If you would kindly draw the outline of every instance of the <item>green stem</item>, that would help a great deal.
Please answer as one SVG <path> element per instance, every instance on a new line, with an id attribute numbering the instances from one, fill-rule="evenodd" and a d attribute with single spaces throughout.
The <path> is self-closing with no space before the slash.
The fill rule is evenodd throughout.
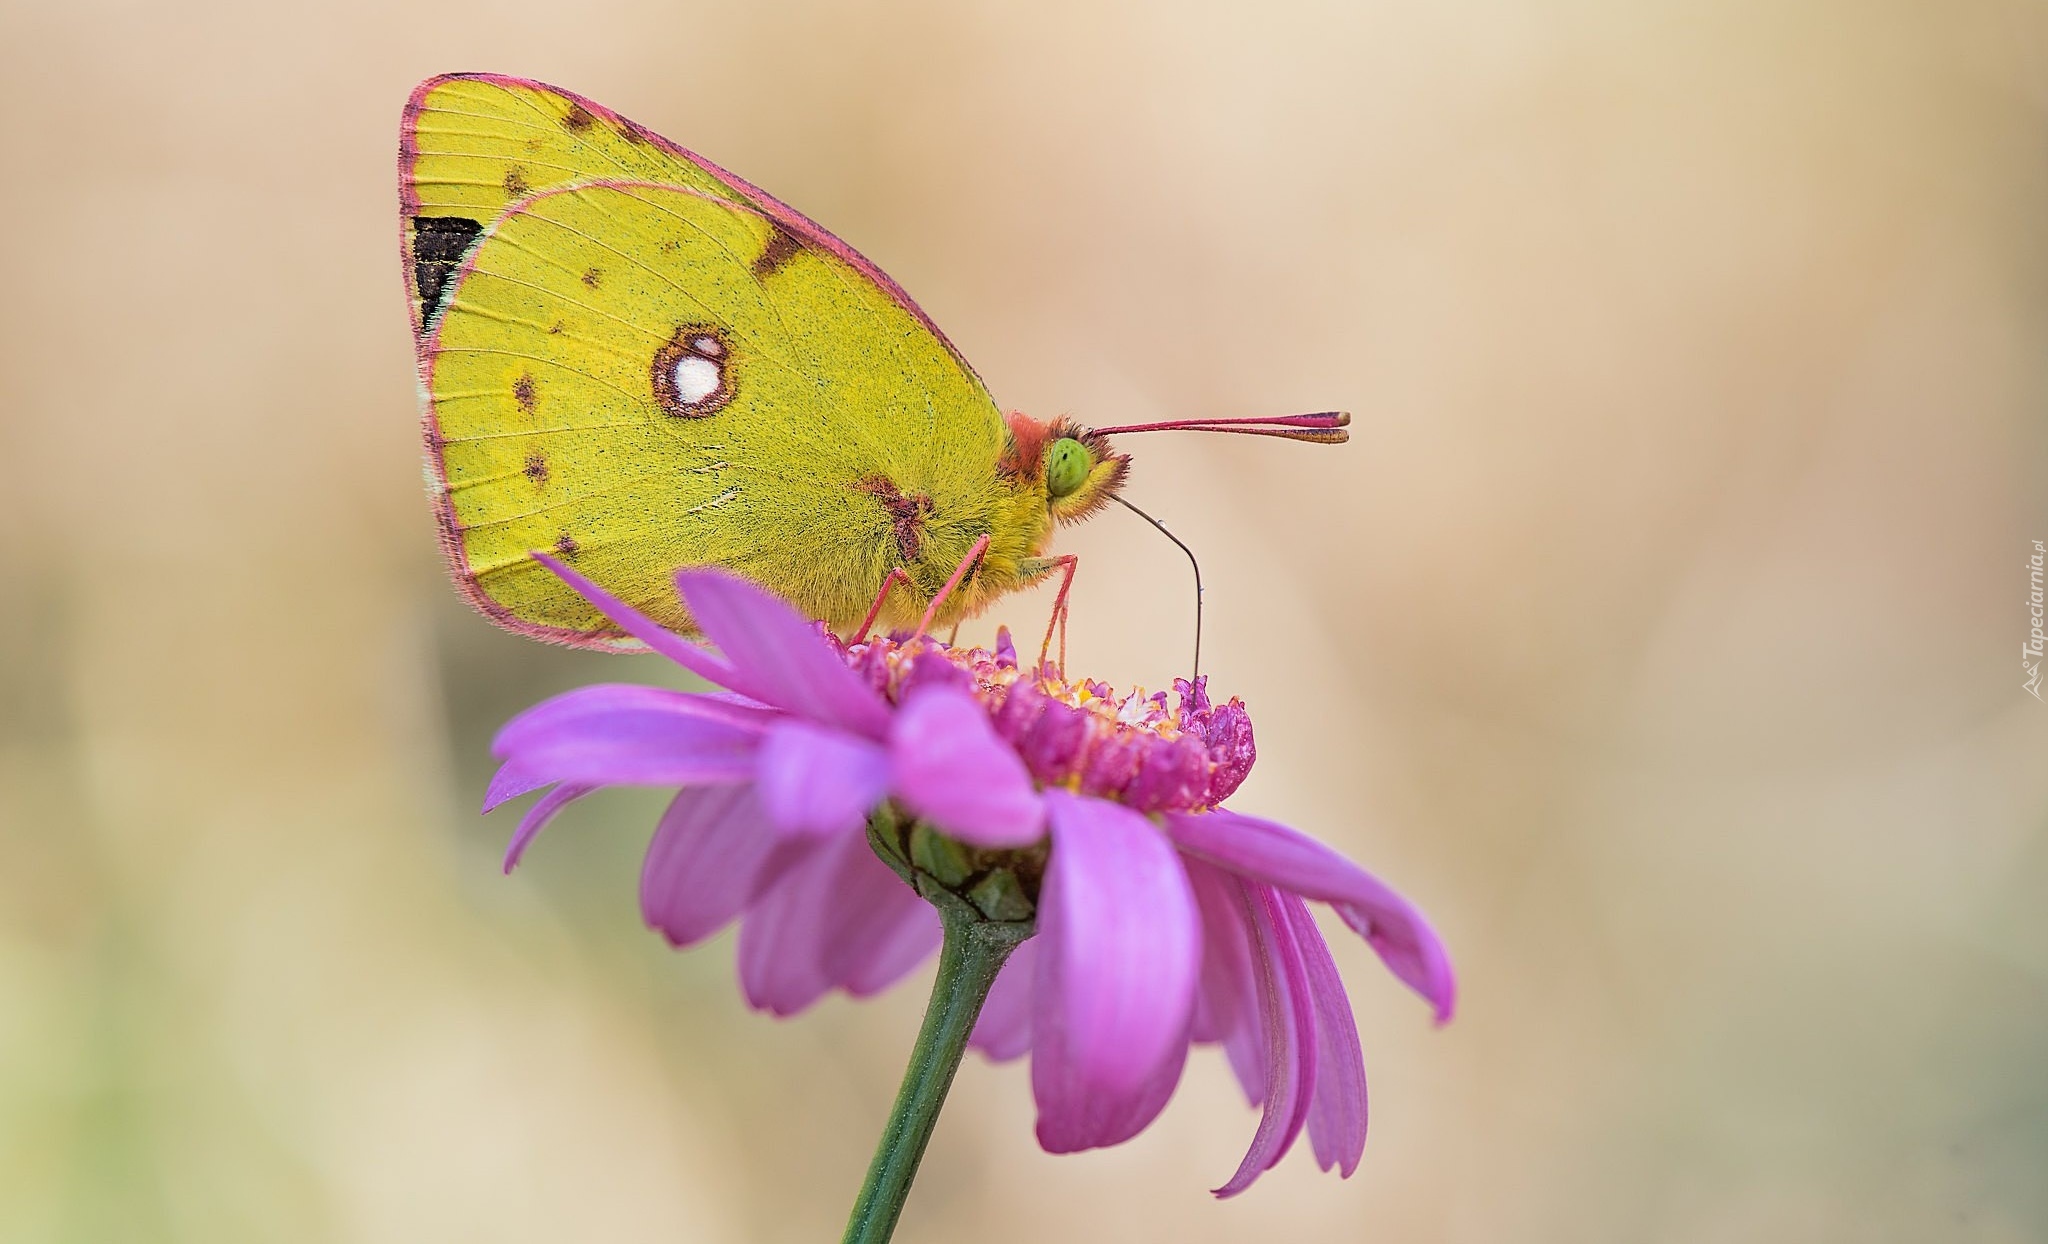
<path id="1" fill-rule="evenodd" d="M 934 901 L 941 914 L 944 933 L 939 965 L 927 1011 L 898 1094 L 843 1237 L 844 1244 L 886 1244 L 893 1231 L 986 997 L 1007 957 L 1033 930 L 1028 922 L 990 921 L 964 902 Z"/>

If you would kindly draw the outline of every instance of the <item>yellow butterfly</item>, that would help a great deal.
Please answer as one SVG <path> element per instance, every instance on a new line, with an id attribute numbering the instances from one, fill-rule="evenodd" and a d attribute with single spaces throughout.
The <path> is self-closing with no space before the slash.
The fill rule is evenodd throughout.
<path id="1" fill-rule="evenodd" d="M 1101 429 L 1003 414 L 961 354 L 893 280 L 836 237 L 764 191 L 602 107 L 543 83 L 464 73 L 422 82 L 405 107 L 399 153 L 402 247 L 423 396 L 427 470 L 451 573 L 472 604 L 512 631 L 578 646 L 621 647 L 622 633 L 530 555 L 550 551 L 635 607 L 679 630 L 693 630 L 669 579 L 679 565 L 720 564 L 757 581 L 838 630 L 866 621 L 951 623 L 1074 562 L 1044 555 L 1054 524 L 1080 520 L 1117 496 L 1130 460 L 1110 447 L 1109 433 L 1175 427 L 1342 441 L 1347 415 L 1191 421 Z"/>

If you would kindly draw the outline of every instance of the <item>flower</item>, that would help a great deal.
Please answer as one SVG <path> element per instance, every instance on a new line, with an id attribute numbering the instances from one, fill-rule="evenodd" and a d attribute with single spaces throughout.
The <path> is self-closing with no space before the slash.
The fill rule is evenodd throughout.
<path id="1" fill-rule="evenodd" d="M 941 922 L 908 879 L 936 901 L 972 903 L 986 920 L 1036 920 L 1037 935 L 1014 952 L 989 993 L 972 1041 L 997 1060 L 1029 1054 L 1040 1145 L 1058 1153 L 1122 1143 L 1150 1124 L 1176 1087 L 1191 1042 L 1219 1042 L 1261 1121 L 1240 1167 L 1217 1195 L 1240 1193 L 1306 1130 L 1319 1165 L 1350 1175 L 1360 1159 L 1367 1120 L 1360 1044 L 1343 984 L 1305 900 L 1324 902 L 1446 1021 L 1454 1008 L 1454 979 L 1442 944 L 1412 905 L 1339 854 L 1286 826 L 1222 809 L 1256 758 L 1250 718 L 1240 700 L 1212 704 L 1204 680 L 1176 682 L 1177 700 L 1021 668 L 1005 633 L 993 651 L 884 637 L 847 646 L 754 585 L 713 569 L 678 572 L 677 587 L 717 653 L 670 633 L 551 558 L 541 560 L 632 636 L 726 691 L 700 694 L 629 685 L 591 685 L 548 700 L 508 721 L 493 745 L 502 762 L 484 807 L 550 787 L 519 822 L 504 860 L 508 872 L 562 806 L 604 785 L 679 786 L 647 849 L 640 894 L 644 918 L 678 947 L 703 939 L 738 917 L 740 983 L 752 1006 L 791 1015 L 835 987 L 861 997 L 896 981 L 938 947 Z"/>

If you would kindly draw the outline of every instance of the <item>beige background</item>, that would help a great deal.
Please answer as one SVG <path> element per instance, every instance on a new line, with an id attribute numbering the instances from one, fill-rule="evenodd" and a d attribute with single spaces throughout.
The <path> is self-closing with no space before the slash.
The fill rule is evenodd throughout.
<path id="1" fill-rule="evenodd" d="M 1428 906 L 1462 967 L 1464 1012 L 1441 1033 L 1355 943 L 1340 946 L 1366 1044 L 1375 1115 L 1364 1168 L 1348 1184 L 1317 1173 L 1304 1148 L 1238 1202 L 1211 1203 L 1254 1127 L 1214 1055 L 1198 1056 L 1164 1120 L 1121 1150 L 1055 1159 L 1035 1150 L 1022 1068 L 967 1065 L 902 1240 L 2012 1242 L 2048 1238 L 2048 709 L 2019 690 L 2029 542 L 2047 538 L 2048 18 L 2038 4 L 1579 0 L 1283 4 L 751 6 L 679 3 L 7 4 L 0 12 L 0 532 L 0 1238 L 9 1241 L 814 1241 L 834 1238 L 914 1028 L 922 984 L 778 1024 L 742 1008 L 725 941 L 679 956 L 638 927 L 634 870 L 658 797 L 621 794 L 580 807 L 509 881 L 493 865 L 511 821 L 475 817 L 489 732 L 511 710 L 580 679 L 663 677 L 645 661 L 547 651 L 492 632 L 442 581 L 420 478 L 392 174 L 399 105 L 429 72 L 494 68 L 581 89 L 767 186 L 844 234 L 917 293 L 1009 405 L 1106 422 L 1349 407 L 1357 436 L 1345 450 L 1193 437 L 1143 439 L 1131 493 L 1201 549 L 1210 584 L 1209 668 L 1256 711 L 1264 758 L 1238 803 L 1320 832 Z M 1158 686 L 1185 662 L 1188 583 L 1177 553 L 1124 514 L 1062 537 L 1081 557 L 1074 664 L 1098 676 Z M 1035 627 L 1045 600 L 1017 599 L 1005 616 Z"/>

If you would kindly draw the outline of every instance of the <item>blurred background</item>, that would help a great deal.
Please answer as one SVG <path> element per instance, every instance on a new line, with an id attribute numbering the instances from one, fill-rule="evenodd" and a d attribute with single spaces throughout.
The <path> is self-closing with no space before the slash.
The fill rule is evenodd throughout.
<path id="1" fill-rule="evenodd" d="M 838 231 L 912 289 L 1010 407 L 1104 422 L 1350 408 L 1355 440 L 1336 450 L 1234 438 L 1143 438 L 1130 494 L 1200 550 L 1210 589 L 1206 666 L 1256 713 L 1263 759 L 1236 805 L 1312 829 L 1432 912 L 1462 969 L 1463 1009 L 1442 1032 L 1355 940 L 1339 941 L 1373 1077 L 1373 1134 L 1354 1180 L 1319 1174 L 1304 1146 L 1238 1201 L 1212 1202 L 1255 1127 L 1216 1055 L 1198 1055 L 1161 1123 L 1119 1150 L 1055 1159 L 1036 1150 L 1025 1069 L 969 1060 L 900 1240 L 2034 1242 L 2048 1237 L 2048 712 L 2021 688 L 2031 542 L 2048 538 L 2048 8 L 2028 1 L 1468 0 L 1452 3 L 711 5 L 644 1 L 6 4 L 0 11 L 0 531 L 0 1241 L 816 1241 L 836 1238 L 914 1032 L 926 979 L 777 1023 L 742 1006 L 726 939 L 677 955 L 638 923 L 636 865 L 662 797 L 615 794 L 576 807 L 509 880 L 496 867 L 512 815 L 476 816 L 493 728 L 539 696 L 594 678 L 665 679 L 661 662 L 554 651 L 495 632 L 447 587 L 423 490 L 392 175 L 400 105 L 417 79 L 458 68 L 531 75 L 589 94 L 762 184 Z M 1060 537 L 1080 557 L 1072 665 L 1122 684 L 1163 685 L 1184 666 L 1191 627 L 1186 564 L 1131 516 L 1112 513 Z M 1022 632 L 1043 624 L 1041 595 L 1000 610 Z"/>

